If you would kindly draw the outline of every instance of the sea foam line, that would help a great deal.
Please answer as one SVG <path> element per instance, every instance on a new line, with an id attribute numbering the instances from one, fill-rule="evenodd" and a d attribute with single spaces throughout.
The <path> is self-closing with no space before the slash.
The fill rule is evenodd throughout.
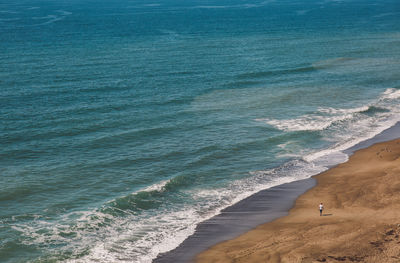
<path id="1" fill-rule="evenodd" d="M 355 108 L 344 109 L 326 108 L 319 107 L 316 112 L 291 119 L 281 119 L 263 118 L 255 119 L 255 121 L 266 123 L 280 130 L 291 132 L 294 131 L 321 131 L 327 129 L 335 123 L 356 118 L 358 114 L 366 112 L 373 107 L 387 109 L 388 111 L 399 110 L 395 108 L 389 103 L 400 98 L 400 90 L 391 88 L 385 90 L 377 100 L 367 105 Z"/>

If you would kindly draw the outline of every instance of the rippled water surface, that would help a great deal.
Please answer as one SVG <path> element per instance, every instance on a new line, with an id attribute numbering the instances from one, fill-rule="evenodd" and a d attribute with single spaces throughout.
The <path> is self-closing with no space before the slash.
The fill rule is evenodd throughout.
<path id="1" fill-rule="evenodd" d="M 310 176 L 325 170 L 327 166 L 348 160 L 341 151 L 384 130 L 400 120 L 400 5 L 397 0 L 381 1 L 291 1 L 287 0 L 253 1 L 166 1 L 100 1 L 88 0 L 78 1 L 23 0 L 0 1 L 0 262 L 150 262 L 157 254 L 174 248 L 194 231 L 195 225 L 226 207 L 262 189 Z"/>

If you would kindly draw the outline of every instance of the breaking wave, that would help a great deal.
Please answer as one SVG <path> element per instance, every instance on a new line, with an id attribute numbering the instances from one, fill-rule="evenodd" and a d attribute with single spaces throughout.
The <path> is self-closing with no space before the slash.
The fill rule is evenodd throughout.
<path id="1" fill-rule="evenodd" d="M 266 118 L 256 119 L 256 121 L 263 122 L 276 128 L 277 129 L 290 132 L 301 131 L 322 131 L 342 122 L 347 121 L 349 122 L 354 121 L 362 121 L 370 115 L 369 116 L 371 123 L 378 121 L 383 117 L 389 117 L 389 115 L 394 116 L 400 109 L 393 104 L 393 100 L 396 100 L 400 98 L 400 90 L 392 88 L 389 88 L 382 93 L 378 100 L 375 101 L 368 105 L 355 108 L 342 109 L 330 108 L 318 108 L 315 112 L 291 119 L 274 119 Z"/>

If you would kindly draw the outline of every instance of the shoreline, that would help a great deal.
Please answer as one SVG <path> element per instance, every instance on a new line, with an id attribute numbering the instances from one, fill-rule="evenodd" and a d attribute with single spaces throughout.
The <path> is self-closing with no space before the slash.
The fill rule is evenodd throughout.
<path id="1" fill-rule="evenodd" d="M 263 190 L 244 199 L 235 204 L 224 209 L 217 215 L 200 223 L 196 228 L 195 233 L 187 238 L 176 248 L 172 250 L 158 255 L 152 262 L 158 263 L 181 262 L 194 262 L 196 255 L 206 252 L 211 247 L 225 241 L 232 240 L 260 226 L 287 216 L 298 198 L 303 194 L 316 186 L 316 180 L 313 178 L 320 175 L 316 175 L 309 178 L 280 185 Z M 345 153 L 351 156 L 357 151 L 379 143 L 389 141 L 399 137 L 400 131 L 400 121 L 393 126 L 387 129 L 371 138 L 361 142 L 343 151 Z M 326 171 L 321 174 L 324 174 L 337 166 L 333 166 Z"/>
<path id="2" fill-rule="evenodd" d="M 221 242 L 232 239 L 251 230 L 258 225 L 268 222 L 287 215 L 297 197 L 305 192 L 315 186 L 315 181 L 312 177 L 306 179 L 287 183 L 272 187 L 258 192 L 224 209 L 218 214 L 202 222 L 196 226 L 195 233 L 188 237 L 176 248 L 170 251 L 158 255 L 152 262 L 155 263 L 181 263 L 194 262 L 194 257 L 214 245 Z"/>
<path id="3" fill-rule="evenodd" d="M 354 152 L 347 161 L 315 176 L 317 185 L 297 198 L 294 207 L 290 210 L 289 215 L 268 223 L 263 224 L 248 232 L 234 239 L 220 243 L 197 255 L 196 262 L 340 262 L 400 262 L 400 219 L 400 195 L 400 138 L 392 140 L 381 142 L 374 142 L 368 139 L 364 144 L 367 148 L 360 145 L 348 149 Z M 321 201 L 325 206 L 324 216 L 320 217 L 317 207 Z M 377 139 L 390 138 L 384 134 Z"/>

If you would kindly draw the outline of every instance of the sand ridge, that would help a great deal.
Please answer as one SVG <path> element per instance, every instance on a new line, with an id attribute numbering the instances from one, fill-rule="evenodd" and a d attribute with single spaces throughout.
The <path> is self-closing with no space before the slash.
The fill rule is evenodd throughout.
<path id="1" fill-rule="evenodd" d="M 260 226 L 234 239 L 216 245 L 197 256 L 195 261 L 199 263 L 226 262 L 376 262 L 400 262 L 400 138 L 389 142 L 379 143 L 356 152 L 350 157 L 348 161 L 316 176 L 317 186 L 313 188 L 298 198 L 287 216 Z M 324 203 L 325 208 L 323 217 L 319 215 L 318 206 L 320 202 Z"/>

